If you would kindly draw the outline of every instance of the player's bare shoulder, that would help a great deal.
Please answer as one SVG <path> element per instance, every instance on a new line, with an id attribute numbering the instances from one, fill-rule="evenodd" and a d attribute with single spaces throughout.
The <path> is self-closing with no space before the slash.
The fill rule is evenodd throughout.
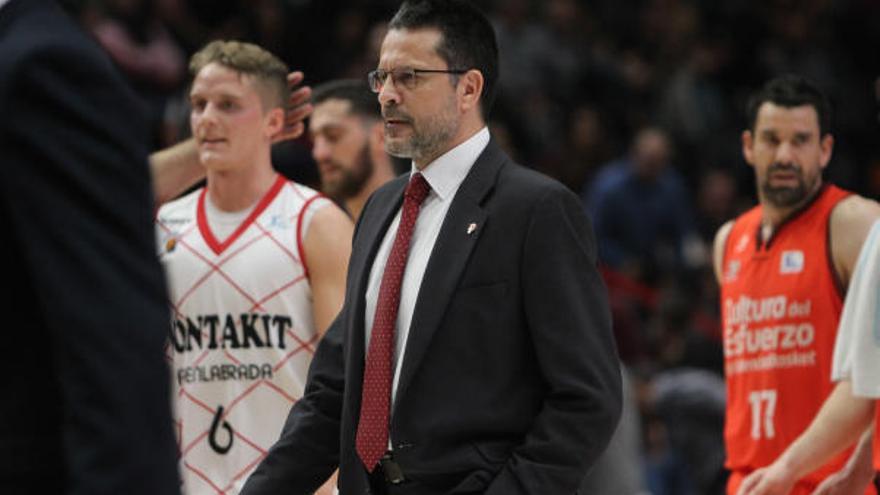
<path id="1" fill-rule="evenodd" d="M 727 240 L 734 224 L 734 220 L 729 220 L 720 227 L 716 233 L 713 243 L 713 264 L 717 281 L 720 283 L 724 258 L 724 253 Z"/>
<path id="2" fill-rule="evenodd" d="M 848 284 L 862 245 L 873 223 L 880 218 L 880 204 L 873 200 L 854 194 L 839 202 L 832 210 L 829 221 L 831 253 L 836 269 L 844 285 Z"/>
<path id="3" fill-rule="evenodd" d="M 345 245 L 350 245 L 353 227 L 353 223 L 349 216 L 340 208 L 334 203 L 327 201 L 327 204 L 321 206 L 315 211 L 314 216 L 308 230 L 305 240 L 306 243 L 313 243 L 317 246 L 321 246 L 326 247 L 326 243 L 341 243 Z"/>
<path id="4" fill-rule="evenodd" d="M 306 261 L 308 270 L 312 276 L 313 283 L 327 275 L 331 277 L 339 277 L 344 283 L 344 276 L 351 250 L 351 245 L 353 233 L 353 223 L 346 213 L 334 203 L 327 200 L 316 210 L 303 240 Z"/>

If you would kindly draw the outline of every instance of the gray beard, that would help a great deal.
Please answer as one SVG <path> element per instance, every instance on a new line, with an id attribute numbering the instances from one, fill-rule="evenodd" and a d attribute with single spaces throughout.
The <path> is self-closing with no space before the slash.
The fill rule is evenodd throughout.
<path id="1" fill-rule="evenodd" d="M 454 129 L 443 128 L 429 135 L 423 134 L 414 134 L 409 140 L 399 143 L 394 143 L 387 141 L 386 149 L 389 154 L 401 158 L 407 158 L 420 161 L 428 157 L 437 157 L 454 134 Z"/>
<path id="2" fill-rule="evenodd" d="M 428 158 L 435 158 L 441 154 L 458 130 L 460 123 L 454 116 L 445 113 L 432 116 L 421 127 L 428 132 L 413 127 L 413 133 L 409 140 L 397 143 L 386 140 L 385 144 L 386 150 L 390 155 L 401 158 L 407 158 L 417 161 L 424 161 Z"/>

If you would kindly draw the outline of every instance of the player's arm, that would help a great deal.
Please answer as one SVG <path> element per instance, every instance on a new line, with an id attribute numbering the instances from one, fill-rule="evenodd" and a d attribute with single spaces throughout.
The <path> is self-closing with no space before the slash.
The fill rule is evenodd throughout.
<path id="1" fill-rule="evenodd" d="M 194 139 L 189 139 L 180 143 L 154 153 L 150 157 L 150 170 L 152 178 L 155 205 L 161 205 L 177 196 L 204 177 L 205 173 L 199 162 Z M 288 84 L 291 90 L 285 115 L 285 125 L 273 139 L 276 142 L 298 138 L 304 131 L 304 120 L 312 113 L 311 96 L 311 89 L 308 85 L 297 88 L 302 82 L 304 77 L 302 72 L 297 71 L 288 75 Z"/>
<path id="2" fill-rule="evenodd" d="M 720 227 L 715 236 L 713 244 L 713 265 L 717 281 L 720 284 L 722 280 L 723 268 L 723 261 L 725 246 L 734 222 L 730 220 Z"/>
<path id="3" fill-rule="evenodd" d="M 874 222 L 880 218 L 880 205 L 876 202 L 857 195 L 853 195 L 840 202 L 832 211 L 829 222 L 831 254 L 836 271 L 843 285 L 847 287 L 851 278 L 862 246 Z"/>
<path id="4" fill-rule="evenodd" d="M 772 464 L 749 475 L 743 482 L 738 495 L 787 495 L 796 481 L 819 468 L 834 456 L 856 441 L 870 425 L 873 419 L 874 403 L 872 399 L 853 396 L 851 384 L 847 379 L 838 383 L 806 431 Z"/>
<path id="5" fill-rule="evenodd" d="M 152 179 L 154 200 L 156 205 L 160 205 L 172 199 L 180 194 L 203 177 L 205 173 L 199 162 L 195 140 L 192 138 L 154 153 L 149 157 L 150 171 Z"/>
<path id="6" fill-rule="evenodd" d="M 843 495 L 864 493 L 865 488 L 869 485 L 875 474 L 872 455 L 872 443 L 874 428 L 870 427 L 862 435 L 854 452 L 843 469 L 825 479 L 816 489 L 812 495 Z"/>
<path id="7" fill-rule="evenodd" d="M 333 204 L 321 208 L 315 213 L 309 225 L 303 244 L 306 265 L 309 275 L 312 294 L 313 314 L 316 328 L 322 335 L 341 309 L 344 298 L 346 276 L 353 232 L 352 222 L 344 212 Z"/>

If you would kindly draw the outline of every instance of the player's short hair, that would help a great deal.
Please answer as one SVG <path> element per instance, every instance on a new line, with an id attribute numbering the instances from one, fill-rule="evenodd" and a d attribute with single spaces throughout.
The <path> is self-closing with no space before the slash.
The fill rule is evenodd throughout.
<path id="1" fill-rule="evenodd" d="M 495 98 L 499 70 L 497 41 L 493 27 L 486 16 L 470 2 L 462 0 L 406 0 L 389 23 L 389 29 L 401 29 L 412 30 L 430 28 L 438 29 L 442 35 L 442 40 L 437 48 L 437 53 L 447 64 L 450 70 L 465 70 L 476 69 L 482 73 L 484 80 L 480 101 L 482 117 L 487 118 Z"/>
<path id="2" fill-rule="evenodd" d="M 265 109 L 277 107 L 285 108 L 289 93 L 287 82 L 288 66 L 276 56 L 255 44 L 237 41 L 216 40 L 210 42 L 192 56 L 189 65 L 190 74 L 194 79 L 203 68 L 212 63 L 216 63 L 242 74 L 252 77 L 256 85 Z"/>
<path id="3" fill-rule="evenodd" d="M 350 103 L 350 113 L 370 120 L 379 120 L 381 116 L 381 108 L 375 93 L 371 91 L 366 81 L 359 79 L 341 79 L 320 84 L 313 89 L 312 98 L 312 104 L 316 106 L 328 100 L 340 100 Z"/>
<path id="4" fill-rule="evenodd" d="M 806 105 L 814 107 L 818 117 L 820 136 L 832 133 L 832 109 L 829 100 L 816 84 L 804 77 L 792 74 L 788 74 L 771 79 L 759 90 L 750 96 L 746 107 L 749 129 L 754 131 L 760 107 L 767 102 L 787 108 L 791 108 Z"/>

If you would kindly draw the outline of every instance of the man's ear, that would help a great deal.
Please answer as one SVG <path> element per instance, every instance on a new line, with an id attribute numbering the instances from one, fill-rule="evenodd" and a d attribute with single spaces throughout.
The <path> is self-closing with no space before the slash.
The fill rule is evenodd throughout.
<path id="1" fill-rule="evenodd" d="M 750 130 L 744 130 L 741 135 L 741 142 L 743 155 L 746 161 L 749 165 L 753 165 L 753 154 L 754 136 Z"/>
<path id="2" fill-rule="evenodd" d="M 832 155 L 834 143 L 834 138 L 830 133 L 826 133 L 821 139 L 820 143 L 821 155 L 821 159 L 820 164 L 823 169 L 827 166 L 830 161 Z"/>
<path id="3" fill-rule="evenodd" d="M 460 101 L 460 109 L 463 111 L 468 111 L 475 108 L 479 108 L 482 93 L 485 81 L 481 71 L 472 69 L 459 76 L 459 81 L 457 89 Z"/>
<path id="4" fill-rule="evenodd" d="M 265 129 L 266 137 L 270 139 L 283 130 L 285 121 L 285 112 L 281 107 L 276 107 L 269 110 L 264 117 Z"/>

